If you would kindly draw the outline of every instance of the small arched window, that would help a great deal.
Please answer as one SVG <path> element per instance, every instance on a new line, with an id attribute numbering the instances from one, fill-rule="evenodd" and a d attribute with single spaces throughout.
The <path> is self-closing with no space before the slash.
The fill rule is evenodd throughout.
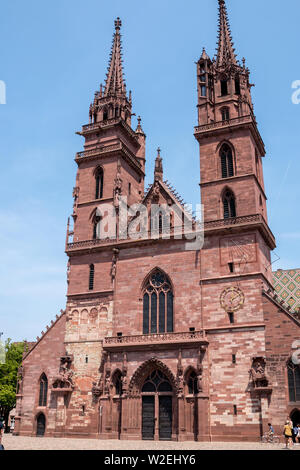
<path id="1" fill-rule="evenodd" d="M 235 93 L 236 95 L 240 95 L 240 80 L 239 76 L 236 76 L 235 81 Z"/>
<path id="2" fill-rule="evenodd" d="M 191 395 L 196 395 L 199 393 L 198 384 L 198 379 L 195 371 L 193 371 L 189 374 L 187 382 L 188 388 L 188 393 Z"/>
<path id="3" fill-rule="evenodd" d="M 287 365 L 288 371 L 288 380 L 289 394 L 289 398 L 290 402 L 300 402 L 300 366 L 295 364 L 294 364 L 292 360 L 290 360 Z"/>
<path id="4" fill-rule="evenodd" d="M 230 119 L 230 112 L 228 107 L 224 107 L 221 109 L 222 121 L 226 121 Z"/>
<path id="5" fill-rule="evenodd" d="M 103 185 L 104 179 L 103 170 L 102 168 L 98 168 L 95 174 L 96 188 L 95 195 L 95 199 L 102 199 L 103 197 Z"/>
<path id="6" fill-rule="evenodd" d="M 224 193 L 223 200 L 224 219 L 235 218 L 236 216 L 236 207 L 234 194 L 229 190 L 228 190 Z"/>
<path id="7" fill-rule="evenodd" d="M 226 79 L 225 80 L 221 80 L 221 95 L 223 96 L 227 96 L 228 94 L 228 83 Z"/>
<path id="8" fill-rule="evenodd" d="M 173 294 L 170 281 L 166 275 L 157 268 L 149 277 L 144 288 L 143 305 L 143 334 L 150 334 L 169 332 L 173 332 Z"/>
<path id="9" fill-rule="evenodd" d="M 108 119 L 108 110 L 105 108 L 104 107 L 103 114 L 103 121 L 104 121 Z"/>
<path id="10" fill-rule="evenodd" d="M 224 144 L 221 148 L 220 152 L 221 166 L 222 178 L 226 178 L 234 176 L 233 156 L 231 147 L 227 144 Z"/>
<path id="11" fill-rule="evenodd" d="M 95 240 L 99 238 L 100 238 L 100 231 L 101 217 L 99 215 L 95 215 L 93 219 L 93 239 Z"/>
<path id="12" fill-rule="evenodd" d="M 42 374 L 39 385 L 39 406 L 43 406 L 43 407 L 47 406 L 47 402 L 48 384 L 48 380 L 45 374 Z"/>
<path id="13" fill-rule="evenodd" d="M 94 264 L 91 264 L 89 268 L 89 290 L 93 290 L 94 288 L 94 274 L 95 270 L 94 268 Z"/>

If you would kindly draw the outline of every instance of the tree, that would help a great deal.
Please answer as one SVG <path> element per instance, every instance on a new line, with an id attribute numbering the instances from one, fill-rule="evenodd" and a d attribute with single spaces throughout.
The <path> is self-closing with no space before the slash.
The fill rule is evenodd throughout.
<path id="1" fill-rule="evenodd" d="M 18 370 L 22 362 L 23 353 L 26 347 L 26 342 L 12 343 L 10 339 L 7 339 L 5 346 L 6 355 L 4 364 L 0 364 L 0 414 L 4 419 L 7 428 L 8 424 L 9 412 L 16 406 L 16 392 L 18 376 Z"/>

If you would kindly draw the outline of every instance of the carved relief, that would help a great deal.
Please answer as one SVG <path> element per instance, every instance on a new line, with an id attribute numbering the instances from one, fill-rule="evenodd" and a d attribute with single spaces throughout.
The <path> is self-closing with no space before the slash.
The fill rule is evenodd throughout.
<path id="1" fill-rule="evenodd" d="M 118 162 L 117 171 L 116 177 L 114 181 L 114 205 L 116 208 L 119 207 L 120 199 L 122 193 L 122 189 L 123 181 L 121 177 L 121 167 L 120 162 Z"/>
<path id="2" fill-rule="evenodd" d="M 112 265 L 111 270 L 111 274 L 112 282 L 114 282 L 116 276 L 117 264 L 118 259 L 119 251 L 118 249 L 113 249 Z"/>
<path id="3" fill-rule="evenodd" d="M 269 381 L 266 372 L 266 362 L 265 358 L 261 357 L 255 357 L 257 358 L 253 358 L 252 366 L 249 372 L 250 376 L 250 378 L 253 382 L 254 388 L 267 387 L 268 387 L 269 383 Z"/>
<path id="4" fill-rule="evenodd" d="M 71 391 L 74 389 L 74 385 L 72 377 L 73 377 L 73 372 L 70 368 L 74 357 L 66 355 L 61 357 L 59 373 L 54 379 L 52 387 L 58 391 L 61 390 L 66 390 Z"/>

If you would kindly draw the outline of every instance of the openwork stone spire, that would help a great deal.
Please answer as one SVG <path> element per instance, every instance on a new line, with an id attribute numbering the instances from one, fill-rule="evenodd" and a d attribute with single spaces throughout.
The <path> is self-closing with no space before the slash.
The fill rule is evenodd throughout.
<path id="1" fill-rule="evenodd" d="M 126 86 L 123 75 L 122 57 L 122 53 L 121 38 L 120 30 L 122 23 L 119 17 L 115 21 L 115 30 L 110 58 L 110 64 L 109 64 L 104 93 L 104 96 L 122 94 L 126 95 Z"/>
<path id="2" fill-rule="evenodd" d="M 238 65 L 237 62 L 230 29 L 227 11 L 225 0 L 218 0 L 219 6 L 219 32 L 218 45 L 216 65 L 219 67 L 225 66 L 229 64 Z"/>

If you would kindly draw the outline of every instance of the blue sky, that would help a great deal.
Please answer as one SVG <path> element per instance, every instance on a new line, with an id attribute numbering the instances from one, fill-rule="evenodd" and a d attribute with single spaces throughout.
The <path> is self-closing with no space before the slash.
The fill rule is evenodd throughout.
<path id="1" fill-rule="evenodd" d="M 67 260 L 64 249 L 67 218 L 72 210 L 72 189 L 74 185 L 76 168 L 74 161 L 75 152 L 82 150 L 83 139 L 74 133 L 88 121 L 88 110 L 95 91 L 104 80 L 111 45 L 114 18 L 120 16 L 123 23 L 122 31 L 126 85 L 133 93 L 134 112 L 142 116 L 142 124 L 147 137 L 147 183 L 152 180 L 154 158 L 159 145 L 162 150 L 165 176 L 186 200 L 195 204 L 199 201 L 199 150 L 193 135 L 193 128 L 196 123 L 196 62 L 205 46 L 208 53 L 213 56 L 217 37 L 217 0 L 154 0 L 143 2 L 136 0 L 113 0 L 106 2 L 99 0 L 54 0 L 50 2 L 14 0 L 10 2 L 2 2 L 0 24 L 0 77 L 7 85 L 7 105 L 0 105 L 0 157 L 1 161 L 0 184 L 0 230 L 1 252 L 0 275 L 0 330 L 15 340 L 33 340 L 65 305 Z M 292 82 L 300 79 L 298 26 L 300 11 L 300 0 L 288 0 L 282 7 L 282 0 L 227 0 L 233 37 L 239 58 L 245 57 L 251 72 L 255 112 L 267 151 L 264 168 L 270 226 L 277 239 L 276 253 L 280 258 L 273 268 L 300 267 L 299 179 L 300 167 L 299 142 L 300 105 L 292 105 Z"/>

